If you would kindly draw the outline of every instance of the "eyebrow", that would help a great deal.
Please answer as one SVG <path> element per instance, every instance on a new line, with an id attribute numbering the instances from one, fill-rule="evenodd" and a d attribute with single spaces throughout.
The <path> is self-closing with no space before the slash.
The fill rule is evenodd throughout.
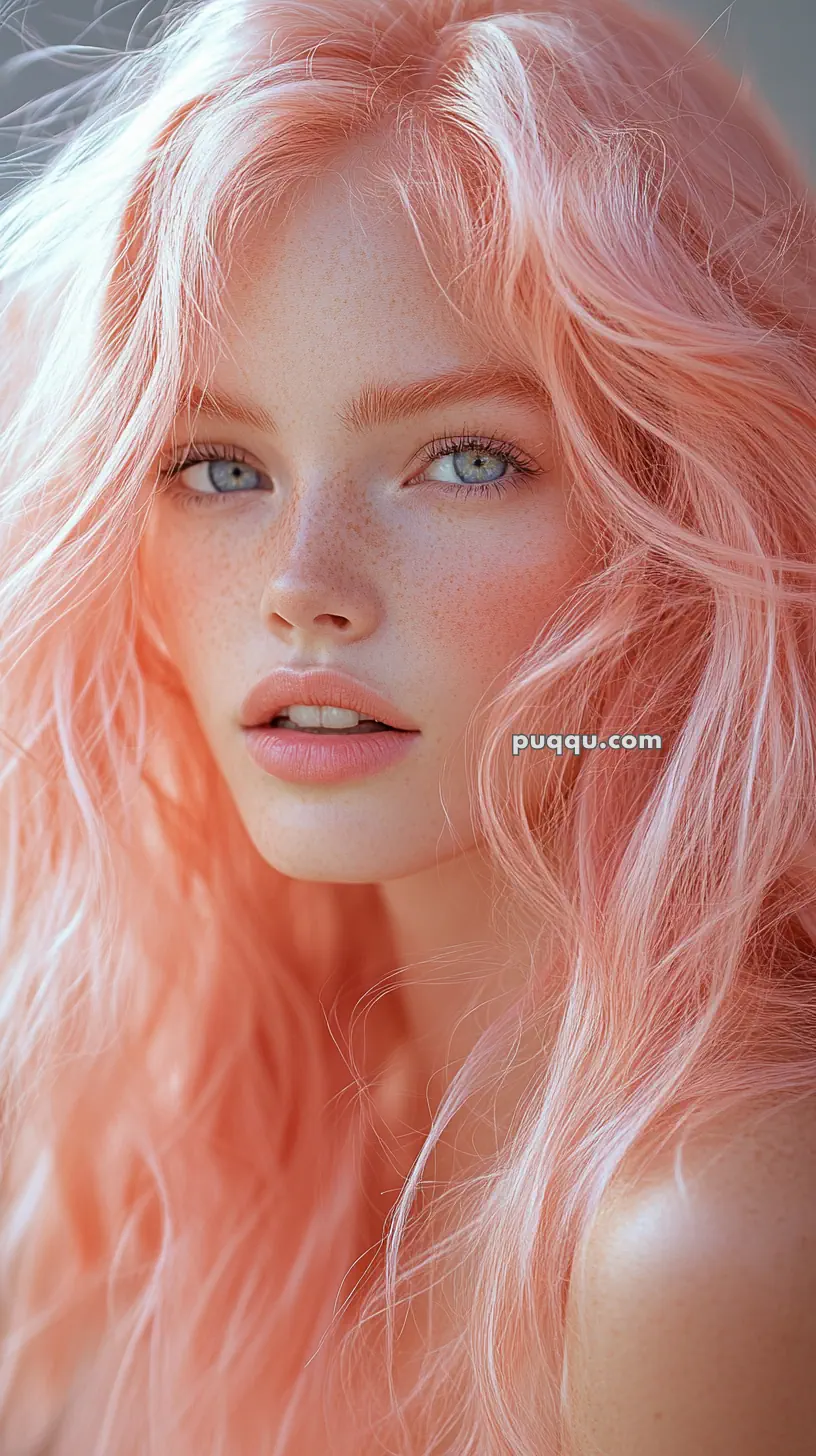
<path id="1" fill-rule="evenodd" d="M 359 434 L 376 427 L 416 416 L 443 405 L 479 398 L 496 397 L 518 403 L 545 405 L 550 403 L 550 396 L 541 382 L 525 372 L 492 366 L 475 370 L 460 368 L 442 374 L 403 384 L 366 384 L 352 400 L 336 413 L 349 434 Z M 278 435 L 278 427 L 272 415 L 260 406 L 233 398 L 222 392 L 194 386 L 188 393 L 187 407 L 192 415 L 202 413 L 215 418 L 244 424 L 273 436 Z"/>

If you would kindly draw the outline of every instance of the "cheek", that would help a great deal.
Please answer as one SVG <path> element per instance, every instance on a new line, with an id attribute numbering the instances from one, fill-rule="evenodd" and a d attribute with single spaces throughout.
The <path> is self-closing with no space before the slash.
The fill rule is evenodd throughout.
<path id="1" fill-rule="evenodd" d="M 146 591 L 169 652 L 185 678 L 201 675 L 201 663 L 218 662 L 234 648 L 236 621 L 245 620 L 246 608 L 238 599 L 239 574 L 230 569 L 229 554 L 213 542 L 195 541 L 190 532 L 185 535 L 174 530 L 174 522 L 168 511 L 160 521 L 158 512 L 143 538 L 140 550 L 141 568 Z"/>
<path id="2" fill-rule="evenodd" d="M 425 569 L 415 580 L 416 596 L 411 618 L 423 622 L 422 636 L 435 657 L 440 651 L 470 674 L 475 670 L 480 679 L 490 677 L 531 644 L 553 614 L 562 606 L 572 587 L 586 575 L 590 552 L 559 520 L 543 531 L 540 521 L 528 532 L 507 532 L 498 528 L 485 539 L 460 539 L 454 551 L 427 561 Z"/>

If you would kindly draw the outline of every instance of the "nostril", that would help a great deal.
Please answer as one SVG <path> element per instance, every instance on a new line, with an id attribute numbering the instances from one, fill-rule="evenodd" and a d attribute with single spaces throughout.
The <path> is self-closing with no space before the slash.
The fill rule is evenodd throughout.
<path id="1" fill-rule="evenodd" d="M 345 616 L 337 614 L 325 613 L 315 617 L 315 622 L 320 625 L 329 624 L 333 625 L 342 629 L 348 627 L 350 623 L 349 619 Z"/>

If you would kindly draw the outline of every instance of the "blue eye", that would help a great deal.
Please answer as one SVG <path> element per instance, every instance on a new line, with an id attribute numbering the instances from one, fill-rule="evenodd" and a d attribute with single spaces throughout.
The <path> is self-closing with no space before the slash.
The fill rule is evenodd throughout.
<path id="1" fill-rule="evenodd" d="M 498 440 L 467 436 L 463 437 L 436 439 L 427 447 L 425 471 L 436 462 L 447 463 L 453 474 L 447 478 L 425 474 L 424 478 L 430 482 L 452 487 L 455 495 L 474 495 L 481 496 L 503 494 L 510 485 L 518 489 L 520 476 L 534 476 L 541 473 L 540 467 L 511 444 Z"/>
<path id="2" fill-rule="evenodd" d="M 259 485 L 266 477 L 247 460 L 239 448 L 215 446 L 191 446 L 183 458 L 174 463 L 164 472 L 167 492 L 184 504 L 198 505 L 222 500 L 229 495 L 257 493 Z M 198 465 L 206 466 L 205 479 L 212 489 L 207 491 L 197 489 L 187 485 L 175 485 L 168 483 Z"/>

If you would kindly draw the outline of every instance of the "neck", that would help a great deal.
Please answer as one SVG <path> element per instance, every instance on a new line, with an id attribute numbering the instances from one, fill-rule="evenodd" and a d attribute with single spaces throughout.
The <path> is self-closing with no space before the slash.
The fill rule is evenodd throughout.
<path id="1" fill-rule="evenodd" d="M 502 915 L 509 904 L 506 893 L 495 882 L 482 858 L 473 852 L 412 877 L 380 886 L 397 950 L 402 995 L 411 1040 L 402 1049 L 402 1072 L 397 1073 L 395 1087 L 418 1087 L 421 1102 L 413 1105 L 427 1130 L 427 1112 L 434 1118 L 451 1081 L 487 1027 L 521 998 L 531 977 L 544 974 L 549 983 L 555 968 L 548 934 L 514 908 Z M 433 1180 L 446 1184 L 460 1167 L 473 1171 L 473 1158 L 492 1158 L 508 1132 L 520 1100 L 533 1077 L 543 1075 L 547 1057 L 546 1044 L 555 1028 L 537 1015 L 531 1019 L 513 1055 L 513 1064 L 485 1102 L 471 1095 L 444 1130 L 433 1157 Z M 398 1092 L 393 1107 L 401 1107 Z M 533 954 L 538 970 L 530 968 Z M 407 1172 L 414 1152 L 402 1172 Z"/>
<path id="2" fill-rule="evenodd" d="M 509 1004 L 505 998 L 520 994 L 529 957 L 519 940 L 515 947 L 493 912 L 498 892 L 492 873 L 481 855 L 474 850 L 423 872 L 381 886 L 400 965 L 402 990 L 415 1050 L 430 1074 L 444 1073 L 451 1063 L 454 1071 L 491 1018 Z"/>

